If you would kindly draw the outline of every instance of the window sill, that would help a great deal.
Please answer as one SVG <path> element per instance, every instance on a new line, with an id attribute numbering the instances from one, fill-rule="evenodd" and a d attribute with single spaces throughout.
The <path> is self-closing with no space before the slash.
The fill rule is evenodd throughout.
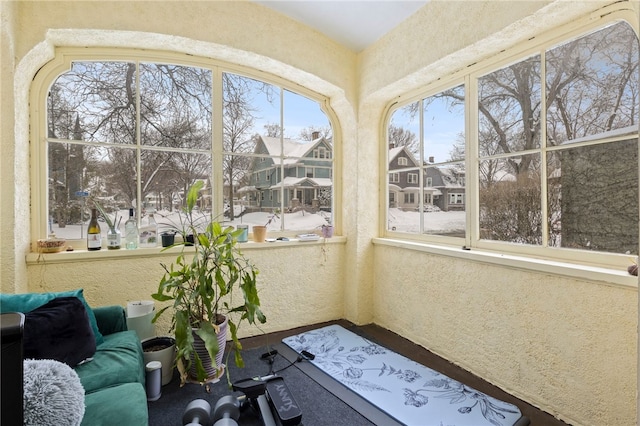
<path id="1" fill-rule="evenodd" d="M 431 254 L 451 257 L 478 262 L 498 265 L 511 268 L 546 274 L 557 275 L 584 280 L 599 282 L 629 288 L 638 288 L 638 277 L 629 275 L 626 270 L 622 270 L 578 264 L 499 253 L 479 249 L 465 250 L 458 247 L 449 247 L 388 238 L 373 238 L 373 245 L 389 246 L 418 251 Z"/>
<path id="2" fill-rule="evenodd" d="M 46 254 L 40 253 L 30 253 L 26 255 L 26 261 L 27 265 L 34 265 L 40 263 L 56 264 L 57 263 L 69 263 L 89 261 L 98 261 L 120 259 L 125 258 L 129 259 L 134 258 L 156 257 L 177 254 L 184 249 L 187 253 L 194 250 L 188 246 L 177 246 L 169 248 L 158 247 L 152 248 L 140 248 L 132 250 L 123 249 L 115 250 L 102 249 L 98 251 L 77 250 Z M 287 241 L 281 241 L 257 243 L 251 241 L 244 243 L 239 243 L 238 246 L 242 252 L 257 250 L 271 249 L 275 247 L 282 248 L 293 248 L 312 245 L 335 244 L 342 244 L 346 243 L 346 237 L 342 236 L 335 236 L 328 239 L 320 238 L 315 241 L 301 241 L 294 239 Z"/>

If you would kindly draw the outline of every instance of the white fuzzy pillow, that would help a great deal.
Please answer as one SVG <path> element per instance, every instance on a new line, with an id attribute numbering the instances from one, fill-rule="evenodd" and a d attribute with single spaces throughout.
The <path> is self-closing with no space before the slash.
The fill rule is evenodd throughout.
<path id="1" fill-rule="evenodd" d="M 34 360 L 26 359 L 24 363 L 24 426 L 54 425 L 61 426 L 80 426 L 85 411 L 84 398 L 84 389 L 76 372 L 66 364 L 52 360 Z"/>

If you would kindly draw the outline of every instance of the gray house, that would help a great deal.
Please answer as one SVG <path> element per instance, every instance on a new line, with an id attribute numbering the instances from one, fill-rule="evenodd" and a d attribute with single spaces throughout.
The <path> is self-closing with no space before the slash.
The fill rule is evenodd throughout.
<path id="1" fill-rule="evenodd" d="M 285 138 L 281 141 L 279 137 L 255 136 L 256 147 L 254 153 L 260 156 L 253 158 L 249 173 L 249 184 L 239 190 L 239 195 L 243 196 L 249 208 L 272 211 L 284 205 L 285 210 L 293 211 L 300 209 L 314 211 L 331 209 L 332 172 L 332 141 L 314 132 L 312 141 L 303 142 Z"/>
<path id="2" fill-rule="evenodd" d="M 438 209 L 444 211 L 465 210 L 465 172 L 463 168 L 453 166 L 449 167 L 442 167 L 430 166 L 427 162 L 423 178 L 424 209 L 428 211 Z M 414 210 L 419 208 L 420 196 L 419 163 L 405 146 L 395 147 L 391 146 L 389 150 L 389 207 L 407 210 Z"/>

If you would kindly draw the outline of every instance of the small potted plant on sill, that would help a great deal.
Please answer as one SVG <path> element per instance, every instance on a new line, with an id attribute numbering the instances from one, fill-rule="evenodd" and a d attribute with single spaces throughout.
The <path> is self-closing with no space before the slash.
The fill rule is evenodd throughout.
<path id="1" fill-rule="evenodd" d="M 265 225 L 254 225 L 252 228 L 253 238 L 254 242 L 265 242 L 267 233 L 267 226 L 271 223 L 277 218 L 279 218 L 278 211 L 274 211 L 269 217 Z"/>
<path id="2" fill-rule="evenodd" d="M 176 348 L 176 363 L 183 385 L 188 381 L 208 383 L 219 379 L 225 369 L 222 363 L 228 332 L 230 332 L 236 365 L 242 368 L 241 346 L 237 335 L 240 324 L 244 321 L 253 324 L 266 322 L 266 318 L 260 309 L 256 278 L 258 271 L 238 249 L 237 237 L 243 232 L 229 227 L 223 228 L 219 222 L 211 220 L 203 231 L 197 232 L 195 223 L 187 224 L 196 237 L 193 252 L 181 252 L 171 265 L 162 264 L 164 274 L 152 298 L 158 301 L 172 303 L 158 311 L 153 320 L 155 322 L 159 316 L 168 311 L 172 312 L 171 327 L 175 334 Z M 187 210 L 192 209 L 198 194 L 198 184 L 190 188 L 187 198 Z M 239 292 L 241 300 L 236 296 Z"/>
<path id="3" fill-rule="evenodd" d="M 161 234 L 163 247 L 167 247 L 180 244 L 190 246 L 194 246 L 196 235 L 204 230 L 210 221 L 206 214 L 202 212 L 198 212 L 196 206 L 199 193 L 204 185 L 204 181 L 197 181 L 188 189 L 185 206 L 181 211 L 178 217 L 179 223 L 164 215 L 158 215 L 164 219 L 160 224 L 163 228 Z"/>

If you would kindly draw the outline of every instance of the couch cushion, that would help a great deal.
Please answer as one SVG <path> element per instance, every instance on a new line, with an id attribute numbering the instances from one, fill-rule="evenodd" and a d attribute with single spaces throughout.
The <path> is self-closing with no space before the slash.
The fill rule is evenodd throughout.
<path id="1" fill-rule="evenodd" d="M 148 410 L 145 390 L 143 385 L 139 383 L 128 383 L 116 386 L 107 388 L 85 395 L 85 415 L 80 426 L 111 426 L 115 425 L 124 426 L 144 426 L 148 425 Z"/>
<path id="2" fill-rule="evenodd" d="M 103 337 L 98 328 L 95 316 L 91 308 L 86 301 L 83 294 L 83 289 L 78 289 L 74 290 L 61 292 L 10 294 L 0 294 L 0 313 L 13 312 L 19 312 L 26 313 L 33 310 L 58 297 L 76 297 L 82 301 L 85 306 L 89 320 L 94 333 L 97 346 L 103 342 Z"/>
<path id="3" fill-rule="evenodd" d="M 124 331 L 104 336 L 104 342 L 98 345 L 92 361 L 77 366 L 75 370 L 79 376 L 87 394 L 100 389 L 125 383 L 137 382 L 144 385 L 145 381 L 144 372 L 144 359 L 141 344 L 135 331 Z"/>
<path id="4" fill-rule="evenodd" d="M 70 367 L 74 367 L 81 362 L 93 356 L 96 350 L 95 338 L 89 322 L 85 307 L 77 297 L 59 297 L 25 314 L 23 345 L 24 357 L 36 359 L 50 359 L 65 363 Z"/>

